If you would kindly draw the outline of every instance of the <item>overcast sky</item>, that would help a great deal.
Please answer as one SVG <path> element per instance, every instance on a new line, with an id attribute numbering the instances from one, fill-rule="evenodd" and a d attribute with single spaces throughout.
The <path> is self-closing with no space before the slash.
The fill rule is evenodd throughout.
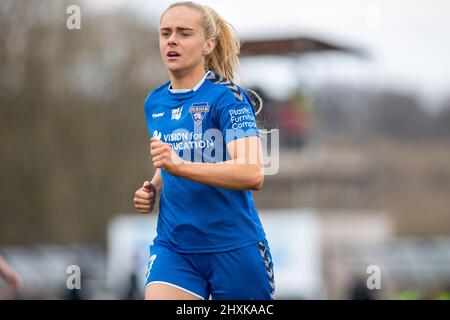
<path id="1" fill-rule="evenodd" d="M 227 20 L 234 25 L 242 39 L 271 36 L 297 35 L 314 36 L 340 44 L 362 48 L 370 53 L 371 59 L 364 60 L 344 55 L 311 55 L 300 64 L 286 58 L 269 68 L 267 61 L 250 60 L 242 61 L 242 71 L 244 80 L 251 82 L 262 82 L 276 91 L 288 88 L 300 80 L 310 86 L 328 81 L 344 81 L 355 84 L 376 86 L 380 87 L 393 86 L 403 89 L 416 91 L 436 104 L 442 96 L 450 95 L 450 1 L 446 0 L 417 1 L 399 0 L 270 0 L 204 0 L 198 2 L 210 6 L 215 9 Z M 143 19 L 157 23 L 161 12 L 174 1 L 160 0 L 96 0 L 95 9 L 101 11 L 114 10 L 126 7 L 135 8 Z M 295 67 L 298 72 L 290 72 Z"/>

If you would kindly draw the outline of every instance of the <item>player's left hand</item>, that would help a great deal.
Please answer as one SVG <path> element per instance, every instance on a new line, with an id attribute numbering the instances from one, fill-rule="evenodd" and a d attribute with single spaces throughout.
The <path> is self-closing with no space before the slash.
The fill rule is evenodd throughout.
<path id="1" fill-rule="evenodd" d="M 151 138 L 151 144 L 150 146 L 153 164 L 155 168 L 160 168 L 164 169 L 169 173 L 176 175 L 178 171 L 179 167 L 184 161 L 174 152 L 169 144 L 161 141 L 155 138 Z"/>

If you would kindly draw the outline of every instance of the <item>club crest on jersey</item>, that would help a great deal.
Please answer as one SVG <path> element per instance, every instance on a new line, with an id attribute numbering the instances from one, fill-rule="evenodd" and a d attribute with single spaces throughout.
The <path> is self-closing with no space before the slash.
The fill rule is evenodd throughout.
<path id="1" fill-rule="evenodd" d="M 189 111 L 191 115 L 195 125 L 200 125 L 205 116 L 206 113 L 209 112 L 210 107 L 208 103 L 209 102 L 201 102 L 199 103 L 194 103 L 190 106 Z"/>

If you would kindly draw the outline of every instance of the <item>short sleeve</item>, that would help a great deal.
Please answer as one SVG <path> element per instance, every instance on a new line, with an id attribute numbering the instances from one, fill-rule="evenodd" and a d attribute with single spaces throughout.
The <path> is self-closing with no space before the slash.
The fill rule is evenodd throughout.
<path id="1" fill-rule="evenodd" d="M 230 141 L 245 137 L 255 136 L 259 136 L 259 132 L 257 126 L 254 113 L 253 108 L 246 100 L 242 101 L 238 101 L 234 99 L 222 99 L 217 107 L 217 113 L 219 128 L 224 136 L 224 140 L 226 144 Z"/>
<path id="2" fill-rule="evenodd" d="M 144 112 L 147 128 L 149 134 L 149 138 L 152 138 L 152 134 L 151 129 L 152 129 L 150 111 L 150 102 L 151 92 L 147 97 L 144 102 Z"/>

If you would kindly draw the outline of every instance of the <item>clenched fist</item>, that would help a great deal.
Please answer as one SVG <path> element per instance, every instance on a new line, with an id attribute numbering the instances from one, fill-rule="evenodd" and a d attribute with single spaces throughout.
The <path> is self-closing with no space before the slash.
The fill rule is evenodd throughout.
<path id="1" fill-rule="evenodd" d="M 145 181 L 142 187 L 135 192 L 134 202 L 136 210 L 141 213 L 146 213 L 144 214 L 150 213 L 153 209 L 156 197 L 156 190 L 154 186 L 149 181 Z"/>
<path id="2" fill-rule="evenodd" d="M 164 169 L 169 173 L 176 175 L 178 171 L 179 167 L 184 161 L 174 152 L 169 144 L 154 138 L 151 138 L 151 145 L 150 145 L 152 160 L 155 168 L 160 168 Z"/>

